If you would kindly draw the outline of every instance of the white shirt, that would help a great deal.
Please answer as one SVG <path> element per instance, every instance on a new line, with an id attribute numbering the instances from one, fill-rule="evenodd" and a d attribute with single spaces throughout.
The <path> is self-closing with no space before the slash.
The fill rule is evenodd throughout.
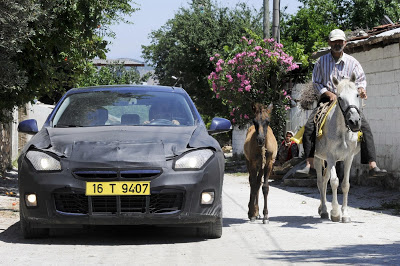
<path id="1" fill-rule="evenodd" d="M 336 94 L 336 89 L 333 84 L 332 77 L 335 76 L 339 81 L 342 79 L 350 79 L 352 73 L 354 72 L 356 76 L 356 87 L 359 88 L 361 87 L 365 89 L 367 84 L 365 74 L 359 62 L 353 57 L 347 54 L 343 53 L 342 57 L 336 62 L 335 61 L 331 53 L 329 53 L 324 55 L 319 58 L 314 67 L 312 78 L 314 88 L 320 95 L 324 93 L 328 90 Z"/>

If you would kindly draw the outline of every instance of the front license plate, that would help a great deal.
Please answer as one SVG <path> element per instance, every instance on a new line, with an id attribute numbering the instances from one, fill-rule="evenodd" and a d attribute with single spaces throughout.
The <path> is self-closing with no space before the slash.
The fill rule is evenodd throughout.
<path id="1" fill-rule="evenodd" d="M 150 181 L 116 181 L 114 182 L 86 182 L 86 196 L 109 195 L 150 195 Z"/>

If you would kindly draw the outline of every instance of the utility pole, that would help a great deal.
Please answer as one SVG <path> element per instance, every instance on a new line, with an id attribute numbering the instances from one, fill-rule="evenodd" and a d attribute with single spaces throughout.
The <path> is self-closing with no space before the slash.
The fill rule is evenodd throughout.
<path id="1" fill-rule="evenodd" d="M 280 14 L 280 0 L 273 0 L 273 12 L 272 31 L 272 36 L 278 44 L 280 41 L 280 32 L 279 28 Z"/>
<path id="2" fill-rule="evenodd" d="M 263 8 L 264 12 L 263 19 L 263 35 L 264 39 L 269 39 L 270 37 L 270 29 L 269 12 L 269 0 L 263 0 Z"/>

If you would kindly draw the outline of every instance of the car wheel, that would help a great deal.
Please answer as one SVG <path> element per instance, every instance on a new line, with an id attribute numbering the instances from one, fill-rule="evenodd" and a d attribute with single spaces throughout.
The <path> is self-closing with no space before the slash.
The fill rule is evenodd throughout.
<path id="1" fill-rule="evenodd" d="M 207 238 L 212 239 L 220 238 L 222 235 L 223 219 L 224 218 L 220 217 L 213 223 L 208 223 L 206 227 L 201 227 L 197 228 L 197 232 L 198 236 Z"/>
<path id="2" fill-rule="evenodd" d="M 22 233 L 23 231 L 23 236 L 25 239 L 36 238 L 45 237 L 49 235 L 49 229 L 47 228 L 38 228 L 32 227 L 32 224 L 26 220 L 21 216 L 20 218 L 20 222 Z"/>

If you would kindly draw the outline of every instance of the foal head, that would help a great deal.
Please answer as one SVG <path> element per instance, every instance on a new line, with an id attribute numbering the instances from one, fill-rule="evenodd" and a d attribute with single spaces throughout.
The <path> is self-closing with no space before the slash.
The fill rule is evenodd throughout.
<path id="1" fill-rule="evenodd" d="M 354 132 L 358 132 L 361 127 L 361 118 L 359 108 L 359 94 L 355 84 L 356 77 L 353 72 L 350 79 L 344 79 L 339 82 L 334 76 L 333 78 L 333 82 L 337 89 L 337 100 L 344 117 L 345 123 L 348 129 Z"/>
<path id="2" fill-rule="evenodd" d="M 266 136 L 268 128 L 270 121 L 270 114 L 273 108 L 272 102 L 268 107 L 267 107 L 259 103 L 257 103 L 253 106 L 254 116 L 253 123 L 255 127 L 256 134 L 257 144 L 261 147 L 265 145 Z"/>

